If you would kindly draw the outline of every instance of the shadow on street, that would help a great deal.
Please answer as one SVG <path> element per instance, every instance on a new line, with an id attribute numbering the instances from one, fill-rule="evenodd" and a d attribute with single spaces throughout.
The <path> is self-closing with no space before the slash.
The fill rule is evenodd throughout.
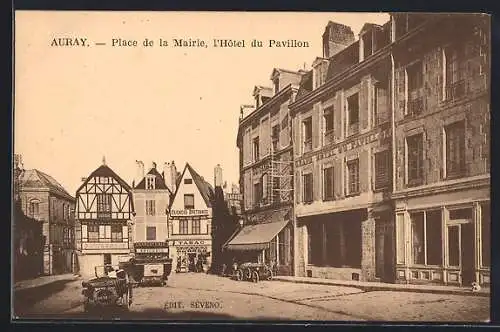
<path id="1" fill-rule="evenodd" d="M 50 296 L 61 291 L 65 288 L 68 283 L 72 282 L 72 280 L 59 280 L 51 283 L 35 287 L 18 290 L 15 291 L 13 295 L 14 315 L 20 317 L 22 317 L 25 311 L 33 307 L 37 303 L 46 299 Z"/>

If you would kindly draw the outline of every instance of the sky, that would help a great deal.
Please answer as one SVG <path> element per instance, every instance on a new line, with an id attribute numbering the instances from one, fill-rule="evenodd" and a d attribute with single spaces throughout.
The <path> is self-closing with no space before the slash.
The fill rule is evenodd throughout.
<path id="1" fill-rule="evenodd" d="M 73 195 L 85 177 L 102 164 L 104 156 L 107 165 L 130 184 L 136 175 L 136 160 L 143 160 L 147 172 L 154 161 L 161 173 L 165 162 L 174 161 L 180 172 L 187 162 L 212 185 L 215 165 L 221 164 L 224 180 L 229 184 L 238 182 L 239 176 L 236 140 L 240 105 L 253 103 L 252 91 L 255 85 L 271 86 L 270 77 L 273 67 L 292 70 L 309 69 L 314 59 L 322 54 L 322 35 L 329 20 L 350 26 L 356 37 L 365 22 L 384 24 L 390 15 L 378 13 L 337 13 L 149 12 L 31 12 L 16 11 L 15 16 L 15 60 L 14 153 L 22 155 L 25 169 L 38 169 L 51 175 Z M 210 44 L 207 48 L 189 48 L 159 47 L 159 38 L 172 43 L 173 38 L 202 39 Z M 268 48 L 268 39 L 282 40 L 293 39 L 309 42 L 310 48 Z M 87 38 L 88 47 L 51 47 L 54 38 Z M 246 40 L 246 48 L 215 48 L 211 45 L 215 38 Z M 137 47 L 112 46 L 112 39 L 137 40 Z M 266 47 L 252 49 L 248 43 L 253 39 L 264 40 Z M 145 37 L 153 41 L 154 46 L 142 47 Z"/>

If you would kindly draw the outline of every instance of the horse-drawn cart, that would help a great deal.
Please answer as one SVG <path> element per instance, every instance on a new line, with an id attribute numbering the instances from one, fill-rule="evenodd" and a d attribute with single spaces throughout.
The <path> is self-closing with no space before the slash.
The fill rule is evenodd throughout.
<path id="1" fill-rule="evenodd" d="M 247 281 L 258 282 L 261 280 L 272 280 L 273 276 L 272 269 L 268 265 L 261 263 L 241 263 L 235 270 L 234 274 L 234 278 L 239 281 L 245 280 Z"/>

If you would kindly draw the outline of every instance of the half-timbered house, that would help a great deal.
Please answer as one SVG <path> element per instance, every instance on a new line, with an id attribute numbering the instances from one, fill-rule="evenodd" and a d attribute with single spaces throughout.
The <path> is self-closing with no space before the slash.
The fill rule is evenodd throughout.
<path id="1" fill-rule="evenodd" d="M 134 214 L 134 208 L 131 187 L 109 167 L 103 161 L 103 165 L 99 167 L 88 176 L 76 192 L 76 206 L 77 232 L 76 237 L 80 268 L 80 275 L 85 276 L 93 275 L 95 266 L 107 264 L 118 264 L 120 257 L 129 256 L 132 248 L 131 229 L 131 220 Z"/>

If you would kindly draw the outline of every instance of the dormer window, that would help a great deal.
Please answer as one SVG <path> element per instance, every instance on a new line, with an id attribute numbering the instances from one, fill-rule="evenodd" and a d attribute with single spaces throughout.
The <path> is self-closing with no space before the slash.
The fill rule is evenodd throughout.
<path id="1" fill-rule="evenodd" d="M 363 59 L 365 59 L 372 55 L 373 51 L 373 44 L 372 31 L 369 31 L 362 36 L 363 52 Z"/>
<path id="2" fill-rule="evenodd" d="M 257 95 L 256 94 L 255 99 L 256 108 L 259 108 L 261 105 L 260 101 L 260 97 L 261 96 Z"/>
<path id="3" fill-rule="evenodd" d="M 146 189 L 155 189 L 155 177 L 153 176 L 147 176 L 146 179 Z"/>
<path id="4" fill-rule="evenodd" d="M 279 79 L 276 78 L 273 82 L 274 86 L 274 94 L 277 94 L 279 91 Z"/>

